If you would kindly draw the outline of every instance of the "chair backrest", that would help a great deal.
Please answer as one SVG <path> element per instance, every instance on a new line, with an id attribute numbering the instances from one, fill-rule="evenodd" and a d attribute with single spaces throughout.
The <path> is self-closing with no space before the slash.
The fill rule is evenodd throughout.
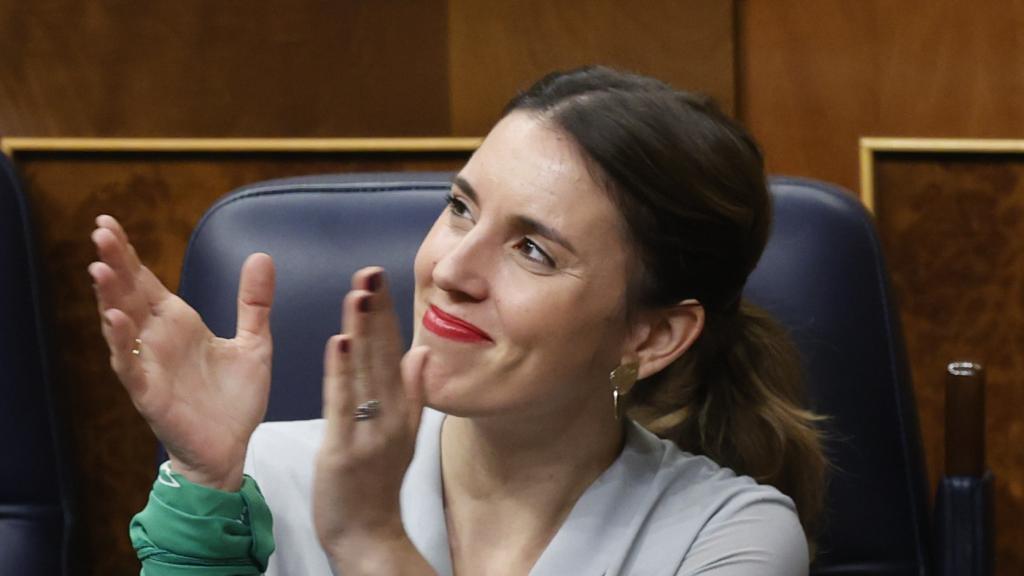
<path id="1" fill-rule="evenodd" d="M 0 574 L 35 576 L 66 574 L 68 549 L 73 522 L 67 455 L 62 444 L 48 377 L 48 367 L 40 311 L 27 207 L 8 158 L 0 154 L 0 450 L 3 460 L 0 466 Z"/>
<path id="2" fill-rule="evenodd" d="M 791 330 L 805 360 L 811 406 L 828 416 L 829 453 L 835 468 L 829 488 L 826 527 L 819 541 L 819 558 L 813 571 L 818 574 L 927 574 L 925 486 L 915 407 L 904 362 L 896 312 L 889 297 L 885 267 L 870 217 L 848 193 L 818 182 L 777 178 L 771 183 L 776 223 L 764 257 L 749 282 L 746 296 L 771 312 Z M 395 290 L 405 337 L 411 336 L 412 262 L 417 246 L 443 206 L 451 174 L 342 174 L 272 181 L 246 186 L 223 198 L 207 212 L 193 234 L 184 265 L 180 291 L 218 335 L 231 336 L 235 321 L 235 297 L 240 266 L 249 252 L 266 251 L 277 261 L 278 290 L 272 315 L 275 352 L 268 420 L 315 418 L 320 415 L 322 347 L 327 337 L 338 330 L 341 302 L 353 270 L 372 264 L 385 266 Z"/>
<path id="3" fill-rule="evenodd" d="M 819 541 L 817 574 L 930 575 L 930 526 L 927 522 L 927 489 L 917 413 L 905 360 L 897 310 L 891 298 L 884 259 L 871 217 L 849 192 L 820 182 L 802 179 L 776 178 L 771 181 L 774 211 L 773 230 L 764 254 L 748 283 L 746 297 L 769 311 L 788 328 L 802 354 L 811 406 L 830 419 L 824 424 L 833 471 L 828 491 L 826 525 Z"/>

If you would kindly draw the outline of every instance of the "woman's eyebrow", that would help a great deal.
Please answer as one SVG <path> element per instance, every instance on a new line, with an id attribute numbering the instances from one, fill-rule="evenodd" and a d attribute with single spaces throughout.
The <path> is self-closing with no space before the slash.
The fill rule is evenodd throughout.
<path id="1" fill-rule="evenodd" d="M 551 240 L 559 244 L 575 256 L 579 256 L 571 242 L 555 229 L 532 218 L 524 215 L 514 215 L 511 219 L 516 227 L 526 233 L 535 233 Z"/>
<path id="2" fill-rule="evenodd" d="M 578 256 L 578 253 L 570 241 L 554 228 L 543 223 L 529 216 L 523 215 L 514 215 L 510 219 L 515 227 L 525 233 L 535 233 L 559 244 L 575 256 Z M 456 175 L 453 179 L 453 183 L 467 196 L 476 204 L 479 205 L 479 196 L 471 184 L 460 175 Z"/>
<path id="3" fill-rule="evenodd" d="M 479 205 L 479 197 L 472 185 L 460 175 L 456 175 L 453 180 L 453 183 L 467 196 L 475 203 Z"/>

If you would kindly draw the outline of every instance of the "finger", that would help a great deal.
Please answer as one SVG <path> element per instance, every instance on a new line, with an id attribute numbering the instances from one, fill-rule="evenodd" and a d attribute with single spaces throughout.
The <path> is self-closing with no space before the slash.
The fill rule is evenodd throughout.
<path id="1" fill-rule="evenodd" d="M 430 349 L 426 346 L 416 346 L 409 350 L 401 360 L 401 376 L 407 404 L 408 416 L 410 429 L 414 433 L 418 430 L 420 418 L 425 401 L 426 367 L 430 357 Z"/>
<path id="2" fill-rule="evenodd" d="M 403 346 L 396 319 L 394 315 L 383 269 L 378 267 L 363 268 L 353 275 L 352 283 L 355 288 L 345 297 L 343 331 L 353 337 L 352 359 L 355 376 L 354 391 L 360 400 L 378 400 L 388 405 L 392 414 L 403 414 L 404 407 L 399 366 Z"/>
<path id="3" fill-rule="evenodd" d="M 365 336 L 368 329 L 369 316 L 374 305 L 372 293 L 361 289 L 353 289 L 347 293 L 343 300 L 342 327 L 342 332 L 356 338 Z"/>
<path id="4" fill-rule="evenodd" d="M 145 380 L 140 358 L 133 350 L 142 350 L 136 340 L 138 336 L 137 328 L 130 316 L 118 309 L 114 308 L 103 312 L 102 332 L 110 351 L 110 366 L 133 398 L 141 394 L 145 387 Z"/>
<path id="5" fill-rule="evenodd" d="M 144 304 L 151 307 L 157 306 L 172 294 L 147 267 L 141 265 L 131 245 L 122 241 L 120 235 L 125 234 L 118 224 L 117 232 L 105 227 L 95 229 L 91 237 L 97 249 L 97 253 L 101 260 L 115 272 L 122 286 L 121 290 L 125 298 L 136 293 L 140 300 L 129 312 L 135 312 Z"/>
<path id="6" fill-rule="evenodd" d="M 88 266 L 88 271 L 92 279 L 96 295 L 98 310 L 101 313 L 110 308 L 123 308 L 123 291 L 116 274 L 110 266 L 102 262 L 93 262 Z"/>
<path id="7" fill-rule="evenodd" d="M 249 334 L 261 337 L 270 337 L 270 315 L 274 292 L 275 278 L 275 271 L 272 258 L 264 253 L 256 253 L 250 255 L 243 264 L 240 277 L 238 295 L 237 330 L 235 335 Z"/>
<path id="8" fill-rule="evenodd" d="M 323 407 L 323 416 L 336 431 L 347 428 L 347 423 L 354 408 L 354 402 L 351 390 L 352 379 L 351 344 L 351 337 L 341 334 L 330 337 L 325 347 L 324 360 Z"/>
<path id="9" fill-rule="evenodd" d="M 116 235 L 120 241 L 126 244 L 129 243 L 127 234 L 117 219 L 110 215 L 102 214 L 96 217 L 95 222 L 96 226 L 108 229 Z"/>
<path id="10" fill-rule="evenodd" d="M 133 290 L 135 282 L 135 270 L 130 268 L 125 251 L 124 245 L 111 230 L 104 228 L 96 228 L 91 235 L 91 239 L 96 246 L 97 254 L 101 261 L 109 266 L 117 275 L 119 279 L 125 286 L 127 291 Z"/>
<path id="11" fill-rule="evenodd" d="M 363 290 L 354 290 L 346 296 L 345 309 L 345 333 L 352 336 L 352 350 L 351 355 L 355 377 L 353 389 L 360 401 L 369 400 L 378 400 L 391 406 L 393 411 L 400 411 L 402 398 L 399 365 L 401 357 L 401 343 L 397 330 L 392 331 L 382 326 L 381 316 L 387 312 L 378 309 L 379 295 L 367 293 Z"/>
<path id="12" fill-rule="evenodd" d="M 141 266 L 141 262 L 139 260 L 136 252 L 130 241 L 126 232 L 120 223 L 114 217 L 104 214 L 97 217 L 95 221 L 97 227 L 109 230 L 115 235 L 120 243 L 124 246 L 126 255 L 126 261 L 130 268 L 134 270 Z"/>
<path id="13" fill-rule="evenodd" d="M 370 300 L 369 311 L 362 326 L 362 335 L 367 336 L 374 356 L 386 362 L 390 365 L 398 362 L 405 348 L 397 317 L 395 313 L 388 279 L 384 269 L 380 267 L 367 267 L 356 272 L 352 279 L 353 289 L 373 294 Z"/>
<path id="14" fill-rule="evenodd" d="M 374 372 L 372 368 L 373 359 L 371 353 L 371 348 L 367 344 L 369 318 L 372 307 L 372 295 L 362 290 L 351 290 L 345 297 L 343 304 L 343 331 L 350 339 L 350 349 L 348 358 L 351 364 L 352 378 L 350 389 L 354 397 L 361 401 L 368 399 L 380 399 L 380 392 L 374 384 Z"/>

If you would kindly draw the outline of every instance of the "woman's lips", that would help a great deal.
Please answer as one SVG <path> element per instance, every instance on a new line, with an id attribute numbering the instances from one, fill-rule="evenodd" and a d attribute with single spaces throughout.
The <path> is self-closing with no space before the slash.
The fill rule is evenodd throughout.
<path id="1" fill-rule="evenodd" d="M 425 328 L 441 337 L 460 342 L 490 342 L 494 341 L 484 331 L 465 321 L 446 313 L 434 305 L 430 305 L 423 316 L 422 323 Z"/>

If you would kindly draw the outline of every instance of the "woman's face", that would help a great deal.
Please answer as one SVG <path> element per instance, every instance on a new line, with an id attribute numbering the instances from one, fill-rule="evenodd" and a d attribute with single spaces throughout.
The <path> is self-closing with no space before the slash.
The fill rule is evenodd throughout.
<path id="1" fill-rule="evenodd" d="M 627 335 L 624 301 L 627 278 L 627 251 L 619 215 L 607 193 L 593 180 L 580 151 L 569 137 L 534 115 L 516 111 L 499 122 L 454 181 L 449 209 L 442 213 L 421 245 L 416 258 L 415 343 L 431 348 L 426 380 L 426 404 L 451 414 L 466 416 L 559 413 L 563 415 L 587 409 L 604 410 L 612 418 L 609 372 L 621 362 Z"/>

